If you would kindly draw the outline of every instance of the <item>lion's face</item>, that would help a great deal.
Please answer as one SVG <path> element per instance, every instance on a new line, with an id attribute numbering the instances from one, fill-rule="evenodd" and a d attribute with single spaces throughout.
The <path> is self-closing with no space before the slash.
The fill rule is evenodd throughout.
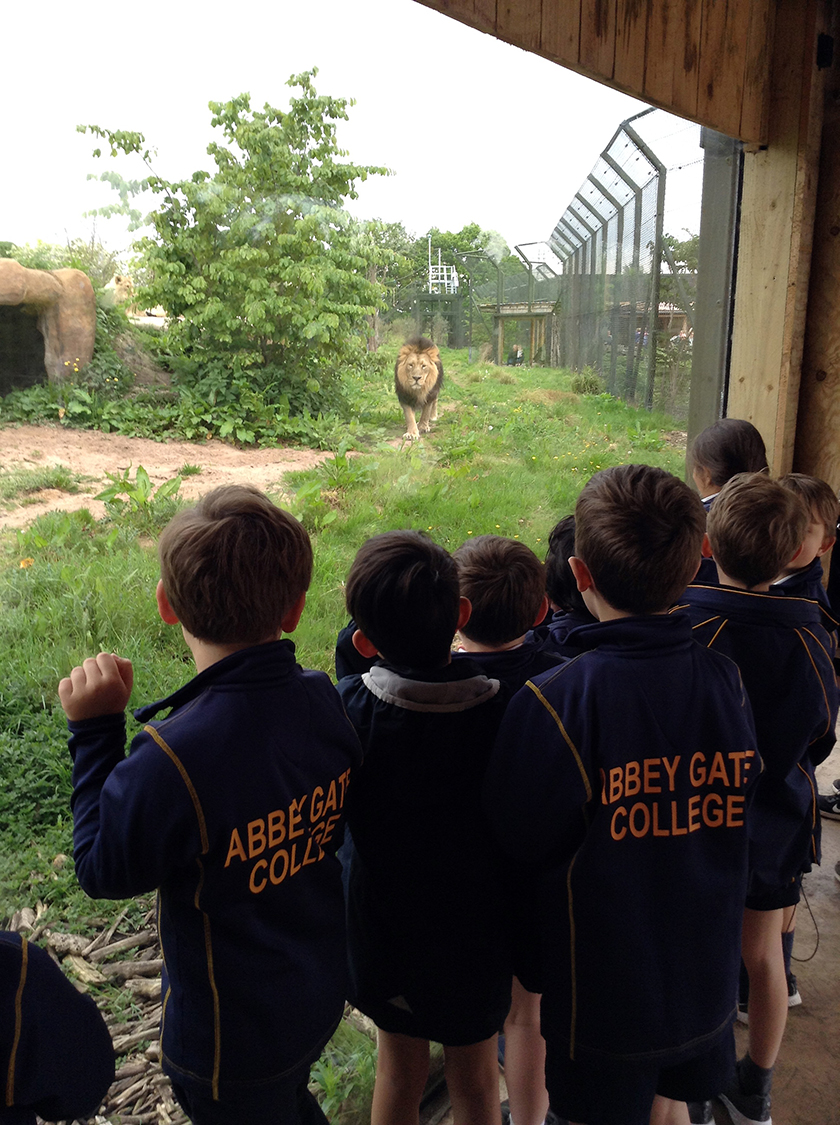
<path id="1" fill-rule="evenodd" d="M 440 376 L 439 363 L 439 353 L 436 345 L 422 350 L 415 346 L 405 345 L 400 351 L 396 367 L 396 374 L 398 389 L 401 393 L 400 397 L 419 405 L 423 404 L 431 392 L 437 387 Z"/>

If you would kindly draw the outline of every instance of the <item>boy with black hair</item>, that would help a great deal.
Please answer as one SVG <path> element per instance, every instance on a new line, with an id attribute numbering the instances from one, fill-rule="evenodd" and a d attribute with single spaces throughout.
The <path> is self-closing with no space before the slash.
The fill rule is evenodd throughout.
<path id="1" fill-rule="evenodd" d="M 575 515 L 569 515 L 560 520 L 551 531 L 545 563 L 545 576 L 546 590 L 553 613 L 549 621 L 533 631 L 533 640 L 563 655 L 563 646 L 568 635 L 575 628 L 593 623 L 597 620 L 589 611 L 577 586 L 568 560 L 574 555 Z"/>
<path id="2" fill-rule="evenodd" d="M 749 1050 L 721 1096 L 740 1125 L 769 1122 L 772 1075 L 787 1019 L 788 995 L 781 942 L 799 899 L 801 873 L 820 861 L 820 820 L 815 807 L 815 766 L 827 756 L 834 744 L 838 702 L 832 663 L 833 643 L 821 623 L 818 603 L 799 597 L 781 597 L 770 591 L 773 578 L 799 558 L 809 522 L 809 512 L 799 494 L 759 472 L 735 475 L 719 492 L 708 518 L 707 547 L 716 563 L 719 587 L 689 586 L 684 601 L 693 623 L 694 638 L 701 646 L 727 655 L 738 664 L 752 708 L 763 766 L 750 814 L 750 877 L 743 926 L 743 958 L 749 978 Z"/>
<path id="3" fill-rule="evenodd" d="M 344 910 L 339 863 L 335 857 L 350 774 L 362 754 L 328 676 L 298 667 L 293 643 L 280 635 L 294 631 L 303 610 L 313 562 L 309 537 L 297 520 L 250 486 L 219 487 L 172 520 L 160 537 L 161 578 L 155 594 L 162 621 L 180 625 L 199 674 L 171 696 L 134 712 L 143 727 L 125 758 L 125 717 L 133 676 L 131 661 L 105 652 L 87 660 L 59 684 L 59 696 L 69 721 L 73 774 L 74 856 L 78 880 L 91 897 L 125 898 L 158 888 L 158 920 L 163 957 L 162 1064 L 185 1111 L 197 1125 L 251 1125 L 255 1122 L 314 1123 L 326 1120 L 307 1086 L 310 1068 L 340 1020 L 346 991 Z M 169 707 L 168 717 L 151 721 Z"/>
<path id="4" fill-rule="evenodd" d="M 579 655 L 526 685 L 510 703 L 497 740 L 485 786 L 485 804 L 498 838 L 512 856 L 544 867 L 542 1028 L 547 1047 L 546 1076 L 553 1111 L 581 1125 L 684 1125 L 689 1117 L 684 1101 L 711 1098 L 734 1065 L 732 1030 L 740 957 L 741 908 L 747 877 L 746 793 L 759 767 L 748 704 L 734 663 L 693 644 L 688 616 L 667 611 L 697 568 L 705 521 L 703 506 L 688 485 L 660 469 L 628 464 L 596 473 L 580 493 L 576 509 L 576 552 L 570 561 L 580 592 L 598 622 L 570 635 Z"/>
<path id="5" fill-rule="evenodd" d="M 487 675 L 498 677 L 511 693 L 522 687 L 526 681 L 559 664 L 562 659 L 557 653 L 542 649 L 527 633 L 528 628 L 543 619 L 546 613 L 546 568 L 524 543 L 490 534 L 465 541 L 453 554 L 458 570 L 461 595 L 469 600 L 472 608 L 468 621 L 459 630 L 463 651 L 454 655 L 457 662 L 463 655 L 479 664 Z M 508 888 L 508 916 L 513 950 L 513 978 L 511 1008 L 504 1026 L 504 1071 L 509 1100 L 510 1116 L 515 1125 L 543 1125 L 549 1108 L 544 1075 L 545 1047 L 540 1030 L 540 994 L 529 950 L 533 939 L 533 888 L 518 869 Z"/>
<path id="6" fill-rule="evenodd" d="M 426 536 L 413 531 L 393 531 L 373 537 L 360 548 L 346 580 L 346 605 L 356 627 L 352 643 L 365 658 L 382 657 L 368 672 L 342 678 L 337 688 L 366 753 L 348 801 L 348 822 L 353 840 L 348 894 L 349 1000 L 379 1027 L 379 1045 L 372 1111 L 372 1125 L 416 1120 L 429 1066 L 429 1039 L 444 1044 L 445 1072 L 456 1123 L 497 1122 L 499 1112 L 496 1034 L 510 1007 L 511 963 L 499 924 L 503 903 L 478 799 L 484 771 L 505 702 L 499 683 L 469 659 L 450 660 L 453 634 L 467 622 L 471 604 L 460 595 L 457 567 L 449 554 Z"/>

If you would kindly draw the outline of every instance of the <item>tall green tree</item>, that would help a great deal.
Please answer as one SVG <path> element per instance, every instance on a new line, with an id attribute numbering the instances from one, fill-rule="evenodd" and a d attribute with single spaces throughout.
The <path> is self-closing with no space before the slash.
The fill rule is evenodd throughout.
<path id="1" fill-rule="evenodd" d="M 227 102 L 210 102 L 211 125 L 222 134 L 207 147 L 215 171 L 197 171 L 188 179 L 169 183 L 153 171 L 154 152 L 141 133 L 107 131 L 97 126 L 78 127 L 105 140 L 112 155 L 139 153 L 149 174 L 133 184 L 108 171 L 102 177 L 120 192 L 121 204 L 109 210 L 131 211 L 130 199 L 147 191 L 159 200 L 144 222 L 154 230 L 135 243 L 144 280 L 139 299 L 149 305 L 161 305 L 173 319 L 169 343 L 197 362 L 221 364 L 233 373 L 260 373 L 281 384 L 303 378 L 312 386 L 361 349 L 366 319 L 380 304 L 381 285 L 370 278 L 364 240 L 360 240 L 343 203 L 356 197 L 356 183 L 387 169 L 348 163 L 336 140 L 336 122 L 347 118 L 348 100 L 318 95 L 313 85 L 316 69 L 289 78 L 288 85 L 299 90 L 286 111 L 265 104 L 262 111 L 252 110 L 248 93 Z"/>

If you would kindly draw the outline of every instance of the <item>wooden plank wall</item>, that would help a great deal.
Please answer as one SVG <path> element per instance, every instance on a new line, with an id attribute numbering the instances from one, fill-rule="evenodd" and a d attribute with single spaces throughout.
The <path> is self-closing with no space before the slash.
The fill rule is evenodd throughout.
<path id="1" fill-rule="evenodd" d="M 768 67 L 774 29 L 775 0 L 417 0 L 460 21 L 639 98 L 753 145 L 766 143 L 768 132 Z"/>
<path id="2" fill-rule="evenodd" d="M 745 154 L 729 392 L 727 415 L 751 420 L 764 436 L 772 473 L 785 473 L 792 468 L 796 433 L 823 109 L 823 80 L 816 66 L 816 43 L 825 6 L 819 0 L 778 0 L 775 48 L 771 66 L 772 82 L 769 144 L 767 150 Z"/>

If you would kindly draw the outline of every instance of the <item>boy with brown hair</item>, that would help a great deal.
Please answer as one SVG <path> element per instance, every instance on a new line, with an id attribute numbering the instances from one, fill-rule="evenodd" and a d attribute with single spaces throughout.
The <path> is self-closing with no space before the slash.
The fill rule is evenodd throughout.
<path id="1" fill-rule="evenodd" d="M 824 609 L 824 624 L 828 630 L 837 630 L 837 623 L 833 616 L 823 582 L 822 557 L 834 546 L 840 505 L 831 487 L 821 479 L 801 473 L 789 473 L 779 478 L 777 482 L 801 498 L 808 514 L 808 521 L 801 548 L 793 559 L 788 561 L 772 584 L 772 593 L 816 599 Z"/>
<path id="2" fill-rule="evenodd" d="M 327 675 L 298 667 L 293 643 L 280 635 L 294 631 L 302 613 L 313 564 L 309 537 L 297 520 L 250 486 L 220 487 L 174 518 L 161 535 L 157 607 L 163 622 L 180 625 L 198 674 L 171 696 L 134 712 L 143 727 L 125 758 L 125 717 L 133 676 L 131 661 L 105 652 L 87 660 L 58 685 L 69 723 L 73 773 L 74 856 L 79 883 L 91 897 L 123 898 L 158 889 L 158 920 L 163 957 L 162 1065 L 183 1108 L 197 1125 L 252 1125 L 256 1121 L 322 1123 L 326 1120 L 307 1086 L 309 1070 L 341 1018 L 346 987 L 343 894 L 336 855 L 350 773 L 361 757 L 358 742 Z M 169 707 L 168 717 L 151 721 Z"/>
<path id="3" fill-rule="evenodd" d="M 725 654 L 737 662 L 751 703 L 763 766 L 750 813 L 750 878 L 744 913 L 742 954 L 749 978 L 749 1050 L 721 1096 L 739 1125 L 770 1122 L 772 1075 L 787 1019 L 788 993 L 781 941 L 800 895 L 800 875 L 820 860 L 820 819 L 816 814 L 814 769 L 832 749 L 838 702 L 831 658 L 834 646 L 821 623 L 818 603 L 801 598 L 781 597 L 771 590 L 772 579 L 800 557 L 810 515 L 799 494 L 757 472 L 735 476 L 721 489 L 708 516 L 707 544 L 718 570 L 719 587 L 690 586 L 684 595 L 696 641 L 703 646 Z"/>
<path id="4" fill-rule="evenodd" d="M 467 541 L 453 552 L 458 571 L 461 595 L 469 600 L 472 608 L 468 621 L 459 630 L 463 651 L 455 655 L 456 662 L 465 656 L 479 664 L 487 675 L 497 677 L 513 693 L 534 677 L 558 665 L 562 658 L 554 652 L 544 651 L 527 633 L 530 627 L 544 619 L 546 613 L 545 568 L 534 553 L 522 542 L 494 535 L 483 535 Z M 538 984 L 531 989 L 535 971 L 528 952 L 532 937 L 533 915 L 533 890 L 518 870 L 508 889 L 508 914 L 513 950 L 513 976 L 511 1008 L 504 1026 L 504 1074 L 508 1093 L 510 1116 L 515 1125 L 542 1125 L 549 1109 L 544 1073 L 545 1046 L 540 1030 L 540 997 Z"/>
<path id="5" fill-rule="evenodd" d="M 511 974 L 507 943 L 498 921 L 502 911 L 501 889 L 480 808 L 479 794 L 486 764 L 506 700 L 499 684 L 470 659 L 451 660 L 450 648 L 455 631 L 466 624 L 471 604 L 460 593 L 458 572 L 451 556 L 423 533 L 394 530 L 371 538 L 359 550 L 346 580 L 346 606 L 356 626 L 352 641 L 364 658 L 382 657 L 369 671 L 341 678 L 337 689 L 364 748 L 365 760 L 355 776 L 348 804 L 348 823 L 352 836 L 348 899 L 349 1001 L 373 1020 L 379 1030 L 377 1067 L 372 1109 L 372 1125 L 416 1121 L 429 1067 L 429 1040 L 444 1044 L 445 1071 L 456 1125 L 496 1125 L 499 1113 L 496 1035 L 510 1007 Z"/>
<path id="6" fill-rule="evenodd" d="M 580 1125 L 685 1125 L 689 1116 L 684 1101 L 711 1097 L 734 1064 L 732 1031 L 739 964 L 740 918 L 747 871 L 746 796 L 758 766 L 753 728 L 738 671 L 732 662 L 693 644 L 688 616 L 667 611 L 697 569 L 705 521 L 703 506 L 688 485 L 660 469 L 628 464 L 597 473 L 582 490 L 576 508 L 576 549 L 570 563 L 595 624 L 571 633 L 577 657 L 528 683 L 510 702 L 494 750 L 485 788 L 485 807 L 508 854 L 543 868 L 540 935 L 543 949 L 542 1027 L 547 1046 L 546 1077 L 553 1111 Z"/>

